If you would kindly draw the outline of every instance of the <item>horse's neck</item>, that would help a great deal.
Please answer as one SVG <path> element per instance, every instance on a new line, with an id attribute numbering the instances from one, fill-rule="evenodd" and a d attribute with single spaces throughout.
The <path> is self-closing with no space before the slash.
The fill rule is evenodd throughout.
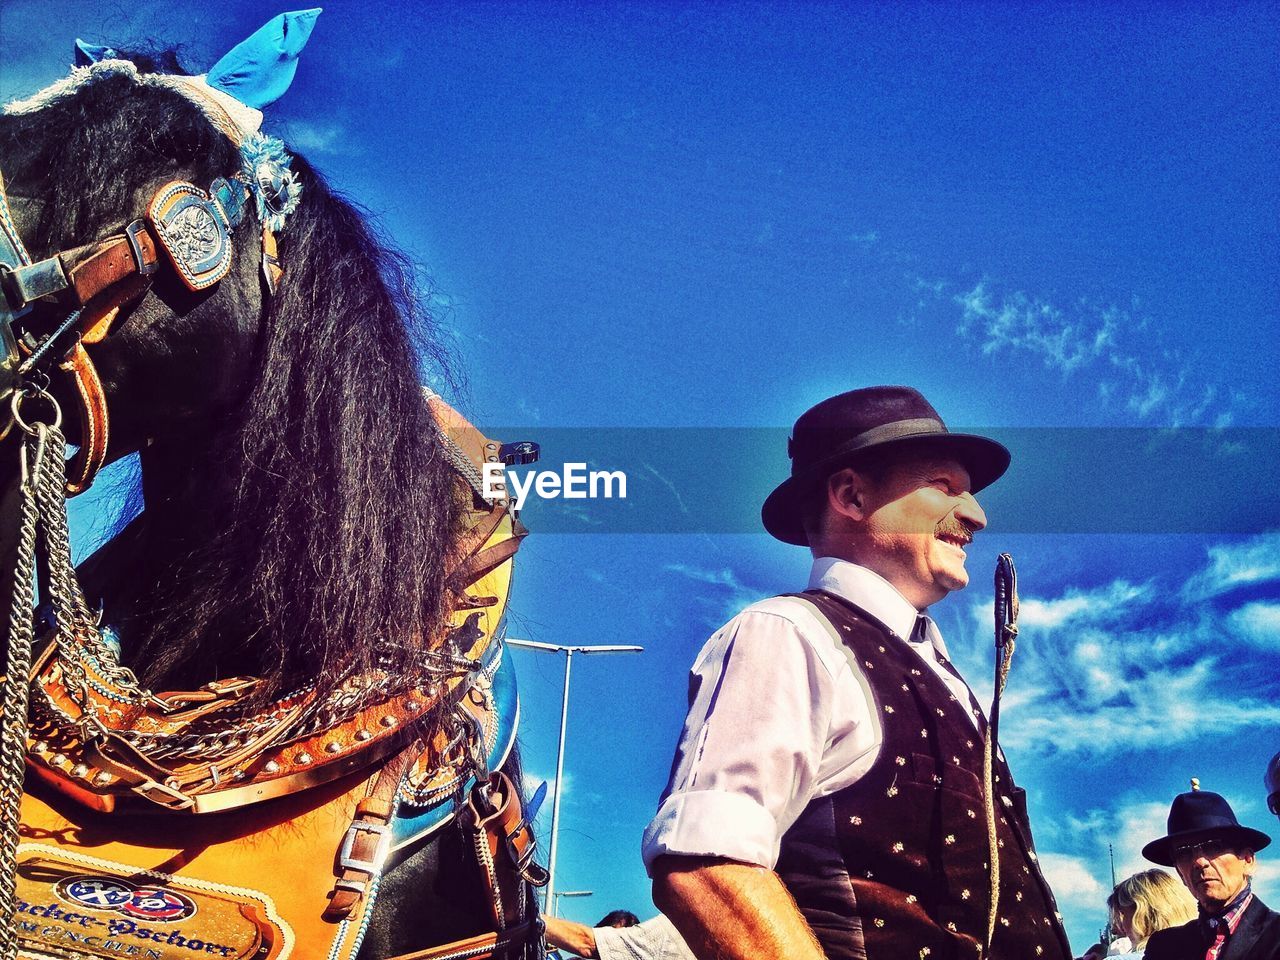
<path id="1" fill-rule="evenodd" d="M 152 607 L 154 598 L 173 586 L 166 580 L 194 554 L 206 549 L 218 536 L 230 506 L 233 482 L 213 461 L 175 445 L 152 445 L 141 453 L 144 511 L 79 566 L 80 579 L 90 603 L 103 605 L 105 621 L 122 629 L 128 648 L 128 625 Z"/>

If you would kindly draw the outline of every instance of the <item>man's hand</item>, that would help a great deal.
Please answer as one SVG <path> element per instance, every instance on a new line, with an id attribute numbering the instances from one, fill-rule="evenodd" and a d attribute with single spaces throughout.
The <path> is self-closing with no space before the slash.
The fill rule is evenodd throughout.
<path id="1" fill-rule="evenodd" d="M 582 924 L 546 915 L 542 916 L 545 926 L 545 940 L 554 947 L 568 950 L 572 953 L 589 960 L 598 957 L 593 929 Z"/>
<path id="2" fill-rule="evenodd" d="M 787 890 L 774 872 L 763 867 L 717 858 L 662 856 L 653 863 L 653 897 L 660 910 L 670 918 L 699 960 L 825 960 L 822 951 Z"/>

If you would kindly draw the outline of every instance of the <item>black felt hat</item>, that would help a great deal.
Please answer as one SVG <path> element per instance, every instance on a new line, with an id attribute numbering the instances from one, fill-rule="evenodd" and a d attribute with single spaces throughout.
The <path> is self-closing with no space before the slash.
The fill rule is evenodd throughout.
<path id="1" fill-rule="evenodd" d="M 975 435 L 950 433 L 938 413 L 917 389 L 903 386 L 877 386 L 850 391 L 825 400 L 808 410 L 796 421 L 788 446 L 792 475 L 771 493 L 761 509 L 765 530 L 781 541 L 802 546 L 808 543 L 802 520 L 806 501 L 814 494 L 814 486 L 840 468 L 854 466 L 871 451 L 900 448 L 905 452 L 919 450 L 940 452 L 961 462 L 971 475 L 971 491 L 976 493 L 1000 477 L 1010 464 L 1010 454 L 1004 446 L 991 439 Z"/>
<path id="2" fill-rule="evenodd" d="M 1193 783 L 1193 791 L 1177 795 L 1172 804 L 1167 823 L 1167 836 L 1148 843 L 1142 850 L 1143 856 L 1155 863 L 1167 866 L 1175 866 L 1175 850 L 1179 847 L 1214 840 L 1257 851 L 1269 845 L 1272 839 L 1263 832 L 1240 825 L 1228 802 L 1220 794 L 1194 789 Z"/>

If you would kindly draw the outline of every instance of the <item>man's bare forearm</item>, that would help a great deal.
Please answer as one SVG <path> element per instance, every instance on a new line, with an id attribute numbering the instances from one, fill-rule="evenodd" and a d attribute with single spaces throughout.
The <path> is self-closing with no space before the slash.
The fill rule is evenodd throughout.
<path id="1" fill-rule="evenodd" d="M 554 947 L 565 949 L 583 958 L 598 958 L 598 953 L 593 929 L 584 925 L 550 916 L 543 916 L 546 940 Z"/>
<path id="2" fill-rule="evenodd" d="M 716 858 L 661 856 L 654 864 L 654 902 L 671 919 L 699 960 L 825 960 L 821 949 L 789 893 L 774 872 L 762 867 Z"/>

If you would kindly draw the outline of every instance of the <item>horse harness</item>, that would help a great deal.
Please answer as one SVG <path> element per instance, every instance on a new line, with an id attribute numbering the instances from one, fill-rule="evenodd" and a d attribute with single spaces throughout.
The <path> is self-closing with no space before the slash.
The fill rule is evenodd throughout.
<path id="1" fill-rule="evenodd" d="M 211 288 L 230 270 L 232 252 L 231 233 L 242 221 L 254 196 L 267 196 L 267 209 L 278 208 L 288 188 L 264 165 L 252 189 L 241 176 L 215 179 L 207 192 L 185 181 L 169 181 L 154 194 L 143 217 L 129 222 L 121 233 L 32 263 L 17 232 L 0 175 L 0 402 L 20 394 L 18 387 L 30 383 L 43 386 L 53 365 L 70 379 L 78 395 L 82 443 L 70 469 L 67 491 L 71 496 L 87 490 L 106 458 L 110 422 L 102 386 L 86 347 L 104 340 L 123 309 L 145 295 L 160 267 L 167 264 L 190 292 Z M 283 272 L 278 257 L 275 231 L 264 223 L 261 234 L 263 279 L 270 294 L 275 292 Z M 44 304 L 55 306 L 61 319 L 52 324 L 36 324 L 34 307 Z M 2 438 L 14 425 L 11 414 L 0 429 Z"/>
<path id="2" fill-rule="evenodd" d="M 142 688 L 85 602 L 71 565 L 64 497 L 86 490 L 106 458 L 109 421 L 105 396 L 86 347 L 102 341 L 123 309 L 140 298 L 166 263 L 192 292 L 209 288 L 228 273 L 232 235 L 253 196 L 284 196 L 269 171 L 255 185 L 242 177 L 215 180 L 207 193 L 184 181 L 166 183 L 121 234 L 32 263 L 15 228 L 0 178 L 0 397 L 11 410 L 0 437 L 18 424 L 23 432 L 23 530 L 5 684 L 6 728 L 22 730 L 10 712 L 20 709 L 28 734 L 19 759 L 6 741 L 6 767 L 17 766 L 21 827 L 6 890 L 18 956 L 36 958 L 131 955 L 165 958 L 200 953 L 257 960 L 320 956 L 348 960 L 358 953 L 387 858 L 457 817 L 480 863 L 493 932 L 407 955 L 399 960 L 458 960 L 517 955 L 540 940 L 541 925 L 530 886 L 546 883 L 516 786 L 498 769 L 513 741 L 516 705 L 513 679 L 499 640 L 513 557 L 525 532 L 504 492 L 486 500 L 480 472 L 507 453 L 432 394 L 428 400 L 441 440 L 470 495 L 470 520 L 453 553 L 450 581 L 455 613 L 444 641 L 423 652 L 412 680 L 391 668 L 352 678 L 334 695 L 323 698 L 307 686 L 263 707 L 247 707 L 258 680 L 243 677 L 218 680 L 194 691 L 153 693 Z M 79 400 L 83 442 L 65 475 L 59 410 L 46 389 L 54 366 L 73 381 Z M 38 642 L 32 635 L 30 610 L 38 527 L 51 628 Z M 281 276 L 273 229 L 263 224 L 262 277 L 273 294 Z M 49 802 L 21 789 L 21 765 L 54 792 Z M 319 876 L 264 870 L 263 857 L 316 868 Z M 51 302 L 65 314 L 55 325 L 35 323 L 33 306 Z M 23 405 L 40 400 L 54 408 L 50 423 L 39 422 Z"/>

